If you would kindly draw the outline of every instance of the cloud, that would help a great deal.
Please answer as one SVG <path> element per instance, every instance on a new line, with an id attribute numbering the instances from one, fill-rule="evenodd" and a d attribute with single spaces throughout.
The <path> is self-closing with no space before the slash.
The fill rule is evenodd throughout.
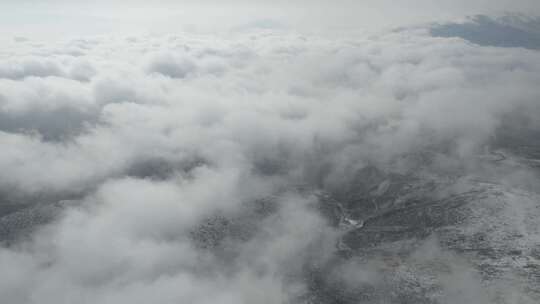
<path id="1" fill-rule="evenodd" d="M 70 79 L 53 76 L 41 77 L 30 76 L 20 80 L 0 80 L 0 87 L 2 91 L 0 95 L 0 130 L 11 132 L 31 132 L 36 131 L 46 139 L 57 139 L 80 133 L 86 123 L 93 122 L 96 109 L 89 95 L 88 87 Z"/>
<path id="2" fill-rule="evenodd" d="M 496 231 L 520 230 L 521 248 L 537 246 L 535 221 L 527 218 L 528 227 L 518 225 L 528 212 L 534 215 L 537 180 L 535 144 L 508 144 L 509 138 L 534 134 L 539 112 L 540 53 L 520 48 L 485 48 L 460 40 L 431 36 L 427 27 L 388 32 L 379 35 L 348 38 L 303 35 L 264 28 L 232 32 L 230 36 L 185 34 L 173 36 L 146 35 L 123 37 L 107 36 L 40 47 L 20 42 L 0 72 L 0 198 L 14 206 L 0 212 L 0 226 L 13 228 L 0 236 L 5 243 L 0 249 L 0 297 L 11 303 L 146 303 L 150 301 L 202 303 L 286 303 L 328 300 L 332 293 L 357 299 L 375 288 L 374 300 L 409 295 L 415 300 L 454 301 L 457 291 L 466 291 L 458 301 L 491 301 L 495 294 L 482 288 L 477 259 L 446 251 L 444 233 L 460 223 L 451 211 L 435 212 L 449 205 L 475 219 L 487 218 L 508 222 Z M 45 220 L 14 226 L 22 209 Z M 488 202 L 499 198 L 519 214 L 498 213 Z M 499 280 L 494 280 L 525 299 L 530 295 Z M 481 228 L 462 220 L 480 234 L 492 227 L 486 221 Z M 484 213 L 466 212 L 464 199 Z M 440 244 L 428 238 L 431 234 L 440 233 Z M 430 232 L 423 234 L 417 223 L 424 223 Z M 85 51 L 75 54 L 69 52 L 74 46 Z M 423 295 L 413 286 L 427 287 Z M 384 285 L 399 291 L 392 295 Z M 521 195 L 495 195 L 501 192 Z"/>
<path id="3" fill-rule="evenodd" d="M 171 54 L 161 54 L 155 56 L 152 60 L 147 69 L 151 73 L 156 73 L 173 78 L 184 78 L 188 76 L 194 72 L 196 68 L 195 64 L 189 59 L 185 58 L 176 58 Z"/>
<path id="4" fill-rule="evenodd" d="M 7 62 L 3 64 L 0 68 L 0 78 L 14 79 L 15 80 L 27 77 L 37 77 L 58 76 L 62 75 L 62 71 L 59 66 L 55 62 L 44 60 L 28 59 L 21 62 Z"/>

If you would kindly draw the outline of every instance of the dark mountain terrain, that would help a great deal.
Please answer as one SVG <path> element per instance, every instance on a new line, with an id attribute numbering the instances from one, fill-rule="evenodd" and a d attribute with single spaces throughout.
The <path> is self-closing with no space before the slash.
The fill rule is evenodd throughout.
<path id="1" fill-rule="evenodd" d="M 293 191 L 316 195 L 318 204 L 314 207 L 339 234 L 332 257 L 323 262 L 304 259 L 301 274 L 309 292 L 301 296 L 299 301 L 316 304 L 361 303 L 447 303 L 445 297 L 455 292 L 466 301 L 487 302 L 490 298 L 476 291 L 475 285 L 481 286 L 500 296 L 500 303 L 508 303 L 508 291 L 498 287 L 510 285 L 534 299 L 540 300 L 540 225 L 537 220 L 540 216 L 540 196 L 534 191 L 470 177 L 428 177 L 421 174 L 401 174 L 389 172 L 374 166 L 367 166 L 357 172 L 353 178 L 339 189 L 323 190 L 310 190 L 308 185 Z M 273 197 L 268 197 L 247 204 L 242 213 L 234 215 L 216 215 L 191 232 L 191 237 L 200 250 L 211 252 L 225 263 L 233 261 L 235 253 L 230 244 L 236 242 L 247 242 L 258 235 L 259 222 L 275 215 L 280 206 Z M 77 204 L 75 200 L 23 206 L 3 203 L 0 218 L 0 237 L 5 245 L 15 244 L 30 236 L 35 229 L 60 216 L 66 204 Z M 521 166 L 536 170 L 537 159 L 535 154 L 523 147 L 517 150 L 523 155 L 510 158 L 501 152 L 486 156 L 484 161 L 496 166 Z M 464 271 L 457 271 L 456 266 L 466 269 L 467 276 L 462 278 Z"/>

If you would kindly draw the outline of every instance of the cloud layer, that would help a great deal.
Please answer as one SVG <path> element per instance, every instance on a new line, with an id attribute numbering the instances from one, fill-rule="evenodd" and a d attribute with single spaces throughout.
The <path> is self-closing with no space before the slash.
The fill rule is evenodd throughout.
<path id="1" fill-rule="evenodd" d="M 350 188 L 359 189 L 358 172 L 375 166 L 382 173 L 446 181 L 433 195 L 443 196 L 468 187 L 467 180 L 480 179 L 531 192 L 538 186 L 537 172 L 523 163 L 535 158 L 508 142 L 539 127 L 540 54 L 532 50 L 474 46 L 460 39 L 431 37 L 427 28 L 392 32 L 370 37 L 330 38 L 267 30 L 244 31 L 227 37 L 191 34 L 129 37 L 105 36 L 39 45 L 31 40 L 16 39 L 2 50 L 0 68 L 0 195 L 6 216 L 28 207 L 50 206 L 48 220 L 25 223 L 19 231 L 7 231 L 0 252 L 0 298 L 10 303 L 149 303 L 159 298 L 159 303 L 311 303 L 312 274 L 330 267 L 329 278 L 353 286 L 387 281 L 379 257 L 367 265 L 355 260 L 337 264 L 335 255 L 344 231 L 325 215 L 321 192 L 338 196 Z M 440 277 L 442 294 L 433 296 L 445 303 L 457 303 L 452 295 L 465 289 L 457 283 L 468 280 L 482 286 L 461 260 L 448 252 L 429 255 L 429 250 L 444 250 L 428 243 L 410 258 L 429 262 L 439 257 L 452 267 L 447 277 Z M 476 289 L 462 295 L 464 302 L 474 299 L 488 303 L 493 294 Z M 365 192 L 383 194 L 389 186 L 383 182 Z"/>

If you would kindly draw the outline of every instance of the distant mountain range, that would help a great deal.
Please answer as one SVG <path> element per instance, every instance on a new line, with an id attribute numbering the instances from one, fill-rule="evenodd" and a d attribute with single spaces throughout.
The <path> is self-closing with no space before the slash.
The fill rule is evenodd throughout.
<path id="1" fill-rule="evenodd" d="M 492 17 L 484 15 L 476 15 L 466 19 L 463 23 L 447 23 L 435 24 L 431 26 L 430 31 L 433 36 L 442 37 L 459 37 L 480 45 L 502 47 L 521 47 L 531 49 L 540 49 L 540 18 L 536 17 L 529 17 L 521 15 L 508 15 L 500 17 Z"/>

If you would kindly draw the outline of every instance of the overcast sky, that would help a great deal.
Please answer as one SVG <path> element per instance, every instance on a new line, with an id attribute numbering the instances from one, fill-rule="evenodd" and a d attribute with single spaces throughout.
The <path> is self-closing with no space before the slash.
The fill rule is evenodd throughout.
<path id="1" fill-rule="evenodd" d="M 129 0 L 106 1 L 26 0 L 1 0 L 0 23 L 4 31 L 24 33 L 57 34 L 61 32 L 69 33 L 73 32 L 94 34 L 113 31 L 132 31 L 149 30 L 165 32 L 186 27 L 205 29 L 221 29 L 240 26 L 263 20 L 270 20 L 295 29 L 316 31 L 337 28 L 372 30 L 417 23 L 460 18 L 468 15 L 516 13 L 539 14 L 540 2 L 533 0 L 421 0 L 414 1 L 366 0 L 309 1 L 305 0 L 293 1 L 276 0 L 272 1 L 260 0 L 251 1 L 243 0 L 222 1 L 208 0 L 199 1 L 187 0 L 157 0 L 151 1 Z"/>

